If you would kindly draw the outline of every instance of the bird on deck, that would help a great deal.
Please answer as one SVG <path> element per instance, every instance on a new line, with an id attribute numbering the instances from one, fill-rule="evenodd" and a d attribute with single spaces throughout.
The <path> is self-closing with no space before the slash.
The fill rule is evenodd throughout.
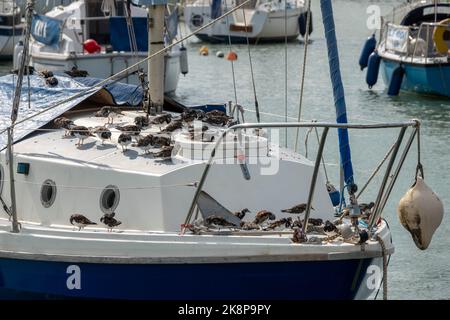
<path id="1" fill-rule="evenodd" d="M 100 117 L 107 118 L 107 123 L 105 124 L 113 124 L 114 120 L 114 118 L 118 116 L 119 114 L 123 114 L 121 110 L 118 108 L 117 108 L 110 106 L 103 106 L 100 110 L 95 113 L 96 118 L 97 117 Z"/>
<path id="2" fill-rule="evenodd" d="M 54 76 L 53 72 L 49 70 L 43 70 L 39 72 L 38 73 L 38 74 L 45 78 L 49 78 Z"/>
<path id="3" fill-rule="evenodd" d="M 288 209 L 284 209 L 280 211 L 282 212 L 294 214 L 299 214 L 303 213 L 306 209 L 307 208 L 307 204 L 305 203 L 301 203 L 303 204 L 300 204 Z M 311 209 L 314 210 L 314 209 L 311 205 Z"/>
<path id="4" fill-rule="evenodd" d="M 291 227 L 292 223 L 292 218 L 290 217 L 288 218 L 283 218 L 270 223 L 264 230 L 274 230 L 274 229 L 284 225 L 285 228 L 287 228 Z"/>
<path id="5" fill-rule="evenodd" d="M 99 126 L 93 129 L 95 130 L 93 131 L 102 142 L 103 145 L 104 143 L 104 141 L 107 140 L 111 140 L 112 133 L 111 132 L 109 129 L 103 126 Z"/>
<path id="6" fill-rule="evenodd" d="M 162 131 L 162 132 L 166 133 L 170 133 L 182 128 L 183 126 L 182 121 L 180 120 L 175 120 L 168 124 Z"/>
<path id="7" fill-rule="evenodd" d="M 160 128 L 169 124 L 172 122 L 172 115 L 168 113 L 164 114 L 158 115 L 157 116 L 153 118 L 150 122 L 150 124 L 158 126 Z"/>
<path id="8" fill-rule="evenodd" d="M 240 226 L 242 230 L 257 230 L 261 229 L 261 227 L 253 222 L 247 222 L 241 221 Z"/>
<path id="9" fill-rule="evenodd" d="M 97 223 L 91 221 L 86 217 L 80 214 L 72 214 L 69 219 L 70 223 L 71 224 L 79 228 L 78 232 L 79 231 L 83 228 L 89 225 L 96 225 Z"/>
<path id="10" fill-rule="evenodd" d="M 293 238 L 292 236 L 291 241 L 294 243 L 303 243 L 308 241 L 307 237 L 305 233 L 301 228 L 298 228 L 294 230 Z"/>
<path id="11" fill-rule="evenodd" d="M 149 117 L 147 116 L 138 116 L 134 118 L 134 123 L 138 126 L 142 128 L 144 127 L 148 127 L 150 124 Z"/>
<path id="12" fill-rule="evenodd" d="M 126 125 L 124 126 L 116 126 L 116 129 L 123 132 L 124 133 L 126 133 L 133 137 L 134 137 L 137 139 L 140 135 L 141 131 L 141 127 L 137 125 Z"/>
<path id="13" fill-rule="evenodd" d="M 101 222 L 107 226 L 107 228 L 108 232 L 112 232 L 113 228 L 118 226 L 121 225 L 122 222 L 117 220 L 114 218 L 115 214 L 114 212 L 110 213 L 107 213 L 103 215 L 100 219 L 100 223 Z"/>
<path id="14" fill-rule="evenodd" d="M 327 236 L 332 236 L 337 234 L 338 233 L 338 229 L 337 229 L 336 225 L 331 222 L 327 220 L 325 223 L 323 230 L 325 234 L 329 235 Z"/>
<path id="15" fill-rule="evenodd" d="M 80 146 L 84 143 L 84 140 L 91 136 L 95 136 L 91 133 L 90 129 L 84 126 L 72 126 L 70 130 L 70 134 L 75 136 L 75 137 L 79 139 L 78 143 L 75 145 Z"/>
<path id="16" fill-rule="evenodd" d="M 245 208 L 240 211 L 234 212 L 233 215 L 237 217 L 241 220 L 245 217 L 246 213 L 249 213 L 250 211 L 249 209 Z"/>
<path id="17" fill-rule="evenodd" d="M 235 227 L 237 226 L 230 222 L 229 222 L 224 218 L 220 216 L 214 215 L 210 215 L 212 216 L 208 216 L 205 220 L 205 225 L 215 227 Z"/>
<path id="18" fill-rule="evenodd" d="M 205 117 L 204 121 L 211 124 L 215 125 L 219 125 L 223 126 L 227 124 L 231 118 L 230 117 L 225 114 L 227 113 L 218 110 L 214 110 L 209 112 L 208 111 L 205 115 Z"/>
<path id="19" fill-rule="evenodd" d="M 308 220 L 308 224 L 310 224 L 314 226 L 321 226 L 323 224 L 323 220 L 319 218 L 309 218 Z"/>
<path id="20" fill-rule="evenodd" d="M 268 220 L 275 220 L 276 218 L 275 214 L 274 214 L 271 212 L 266 210 L 262 210 L 257 213 L 253 222 L 254 223 L 258 225 L 262 224 L 263 223 Z"/>
<path id="21" fill-rule="evenodd" d="M 54 87 L 58 85 L 58 81 L 56 77 L 53 76 L 45 78 L 45 83 L 50 87 Z"/>
<path id="22" fill-rule="evenodd" d="M 72 77 L 85 77 L 89 75 L 87 71 L 83 70 L 79 70 L 78 68 L 74 66 L 72 69 L 68 71 L 63 71 L 67 74 Z"/>
<path id="23" fill-rule="evenodd" d="M 74 126 L 74 122 L 72 120 L 65 117 L 59 117 L 55 119 L 54 118 L 53 124 L 58 128 L 63 128 L 65 129 L 65 133 L 63 137 L 65 137 L 69 135 L 71 127 Z"/>
<path id="24" fill-rule="evenodd" d="M 152 136 L 152 145 L 155 147 L 162 148 L 160 147 L 170 146 L 172 141 L 170 135 L 160 134 L 156 134 Z"/>
<path id="25" fill-rule="evenodd" d="M 181 120 L 188 123 L 192 122 L 195 120 L 197 120 L 197 113 L 195 109 L 192 109 L 188 108 L 182 112 L 181 116 Z"/>
<path id="26" fill-rule="evenodd" d="M 173 149 L 173 146 L 164 146 L 160 151 L 152 153 L 153 157 L 157 158 L 161 158 L 166 159 L 171 158 Z"/>
<path id="27" fill-rule="evenodd" d="M 151 150 L 153 143 L 153 135 L 150 134 L 146 136 L 139 139 L 136 146 L 142 149 L 146 155 L 148 152 L 150 148 Z"/>
<path id="28" fill-rule="evenodd" d="M 118 138 L 118 142 L 121 146 L 122 148 L 122 152 L 124 152 L 127 150 L 127 146 L 132 143 L 132 137 L 130 134 L 126 133 L 121 133 Z"/>

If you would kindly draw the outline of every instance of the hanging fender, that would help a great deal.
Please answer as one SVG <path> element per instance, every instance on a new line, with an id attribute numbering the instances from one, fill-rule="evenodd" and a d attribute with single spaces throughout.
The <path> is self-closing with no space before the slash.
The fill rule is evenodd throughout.
<path id="1" fill-rule="evenodd" d="M 450 39 L 446 39 L 444 38 L 448 38 L 448 34 L 450 34 L 449 26 L 450 20 L 450 18 L 440 21 L 438 26 L 435 27 L 433 33 L 433 40 L 435 43 L 437 51 L 441 54 L 448 54 L 449 52 L 449 48 L 446 42 L 450 40 Z"/>

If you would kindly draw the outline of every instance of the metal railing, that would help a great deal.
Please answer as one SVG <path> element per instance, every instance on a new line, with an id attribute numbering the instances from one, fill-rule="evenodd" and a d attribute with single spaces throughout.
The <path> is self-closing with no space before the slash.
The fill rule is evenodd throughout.
<path id="1" fill-rule="evenodd" d="M 393 123 L 365 124 L 344 124 L 320 122 L 292 122 L 284 123 L 280 122 L 274 123 L 255 123 L 239 124 L 226 129 L 216 141 L 197 186 L 197 189 L 195 193 L 185 220 L 182 232 L 184 234 L 185 227 L 190 224 L 194 212 L 196 208 L 198 199 L 206 181 L 209 172 L 213 164 L 217 149 L 225 138 L 227 134 L 233 131 L 249 129 L 276 128 L 323 128 L 314 166 L 313 174 L 311 179 L 307 205 L 304 220 L 302 224 L 302 231 L 306 232 L 316 185 L 323 152 L 329 129 L 377 129 L 400 128 L 400 132 L 391 155 L 385 173 L 375 204 L 374 210 L 370 218 L 368 226 L 369 233 L 372 234 L 372 230 L 381 215 L 392 190 L 415 137 L 419 130 L 421 123 L 417 120 L 412 120 L 407 122 Z M 400 150 L 408 126 L 414 128 L 404 148 L 400 159 L 389 183 L 388 181 Z"/>

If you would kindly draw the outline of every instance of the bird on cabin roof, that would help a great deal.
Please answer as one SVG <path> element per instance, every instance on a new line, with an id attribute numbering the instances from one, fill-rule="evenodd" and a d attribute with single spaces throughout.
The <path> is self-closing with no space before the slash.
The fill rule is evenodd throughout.
<path id="1" fill-rule="evenodd" d="M 123 114 L 120 108 L 118 108 L 110 106 L 103 106 L 100 110 L 95 113 L 95 114 L 96 117 L 100 117 L 107 118 L 107 123 L 105 124 L 113 124 L 114 120 L 114 118 L 118 116 L 119 114 Z"/>
<path id="2" fill-rule="evenodd" d="M 136 146 L 140 148 L 144 151 L 145 154 L 147 154 L 150 148 L 151 149 L 152 147 L 153 135 L 150 134 L 138 139 L 137 144 Z"/>
<path id="3" fill-rule="evenodd" d="M 275 220 L 276 218 L 276 216 L 271 212 L 266 210 L 262 210 L 257 213 L 253 222 L 256 224 L 260 225 L 261 224 L 268 220 Z"/>
<path id="4" fill-rule="evenodd" d="M 133 137 L 134 137 L 137 139 L 140 135 L 141 131 L 141 127 L 137 125 L 131 124 L 133 125 L 117 126 L 116 125 L 116 129 L 123 132 L 124 133 L 126 133 Z"/>
<path id="5" fill-rule="evenodd" d="M 53 124 L 58 128 L 63 128 L 65 129 L 65 133 L 63 137 L 69 136 L 68 135 L 72 126 L 74 126 L 74 122 L 72 120 L 65 117 L 59 117 L 55 119 L 54 118 Z"/>
<path id="6" fill-rule="evenodd" d="M 78 232 L 79 231 L 83 228 L 89 225 L 96 225 L 97 223 L 91 221 L 86 217 L 80 214 L 72 214 L 69 219 L 70 223 L 71 224 L 79 228 Z"/>
<path id="7" fill-rule="evenodd" d="M 306 209 L 307 208 L 307 204 L 305 203 L 301 203 L 303 204 L 300 204 L 288 209 L 284 209 L 280 211 L 283 212 L 294 214 L 299 214 L 303 213 Z M 314 210 L 314 209 L 311 205 L 311 209 Z"/>
<path id="8" fill-rule="evenodd" d="M 121 225 L 122 222 L 114 218 L 115 214 L 114 212 L 110 213 L 107 213 L 103 215 L 100 219 L 100 223 L 101 222 L 106 225 L 108 232 L 112 232 L 113 228 L 118 226 Z"/>
<path id="9" fill-rule="evenodd" d="M 210 216 L 208 216 L 205 220 L 205 224 L 206 226 L 219 227 L 236 227 L 236 225 L 230 222 L 229 222 L 224 218 L 220 216 L 212 215 Z"/>
<path id="10" fill-rule="evenodd" d="M 127 146 L 132 143 L 132 137 L 130 134 L 126 133 L 121 133 L 118 138 L 118 142 L 121 146 L 122 148 L 122 152 L 124 152 L 127 150 Z"/>
<path id="11" fill-rule="evenodd" d="M 111 140 L 112 133 L 111 132 L 109 129 L 103 126 L 97 126 L 93 131 L 102 142 L 102 144 L 103 144 L 105 140 Z"/>
<path id="12" fill-rule="evenodd" d="M 152 153 L 153 157 L 157 158 L 161 158 L 166 159 L 171 158 L 173 149 L 173 146 L 164 146 L 160 151 Z"/>
<path id="13" fill-rule="evenodd" d="M 205 116 L 204 121 L 211 124 L 215 125 L 219 125 L 223 126 L 227 124 L 231 118 L 232 117 L 227 116 L 226 113 L 218 110 L 213 110 L 211 111 L 206 113 Z"/>
<path id="14" fill-rule="evenodd" d="M 170 133 L 182 128 L 183 126 L 182 121 L 180 120 L 174 120 L 165 127 L 162 131 L 162 132 L 166 133 Z"/>
<path id="15" fill-rule="evenodd" d="M 84 143 L 84 140 L 91 136 L 95 136 L 91 133 L 90 129 L 84 126 L 72 126 L 70 130 L 70 134 L 74 136 L 79 139 L 77 144 L 75 145 L 80 146 Z"/>
<path id="16" fill-rule="evenodd" d="M 152 136 L 152 146 L 160 148 L 166 146 L 170 146 L 172 141 L 170 135 L 164 134 L 156 134 Z"/>
<path id="17" fill-rule="evenodd" d="M 237 217 L 241 220 L 245 217 L 246 213 L 249 213 L 250 211 L 249 209 L 245 208 L 240 211 L 234 212 L 233 215 Z"/>
<path id="18" fill-rule="evenodd" d="M 156 116 L 150 121 L 150 124 L 158 126 L 161 128 L 161 127 L 169 124 L 172 120 L 172 115 L 168 113 L 164 113 Z"/>
<path id="19" fill-rule="evenodd" d="M 149 118 L 148 116 L 138 116 L 134 118 L 134 123 L 141 128 L 146 127 L 148 127 L 150 123 Z"/>

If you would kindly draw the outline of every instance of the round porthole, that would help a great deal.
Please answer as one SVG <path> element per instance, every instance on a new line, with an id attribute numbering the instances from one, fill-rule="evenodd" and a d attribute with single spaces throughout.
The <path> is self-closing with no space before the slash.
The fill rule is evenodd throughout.
<path id="1" fill-rule="evenodd" d="M 46 208 L 49 208 L 54 203 L 56 196 L 56 186 L 55 182 L 49 179 L 46 179 L 42 185 L 41 190 L 41 195 L 40 197 L 42 205 Z"/>
<path id="2" fill-rule="evenodd" d="M 196 27 L 199 27 L 203 25 L 204 20 L 202 16 L 200 15 L 194 15 L 193 17 L 192 15 L 191 21 L 192 25 Z"/>
<path id="3" fill-rule="evenodd" d="M 117 207 L 119 203 L 120 199 L 120 194 L 119 190 L 117 186 L 109 185 L 102 191 L 100 198 L 100 207 L 103 213 L 112 213 Z"/>
<path id="4" fill-rule="evenodd" d="M 2 165 L 0 165 L 0 194 L 2 193 L 4 182 L 5 177 L 4 174 L 4 170 Z"/>

